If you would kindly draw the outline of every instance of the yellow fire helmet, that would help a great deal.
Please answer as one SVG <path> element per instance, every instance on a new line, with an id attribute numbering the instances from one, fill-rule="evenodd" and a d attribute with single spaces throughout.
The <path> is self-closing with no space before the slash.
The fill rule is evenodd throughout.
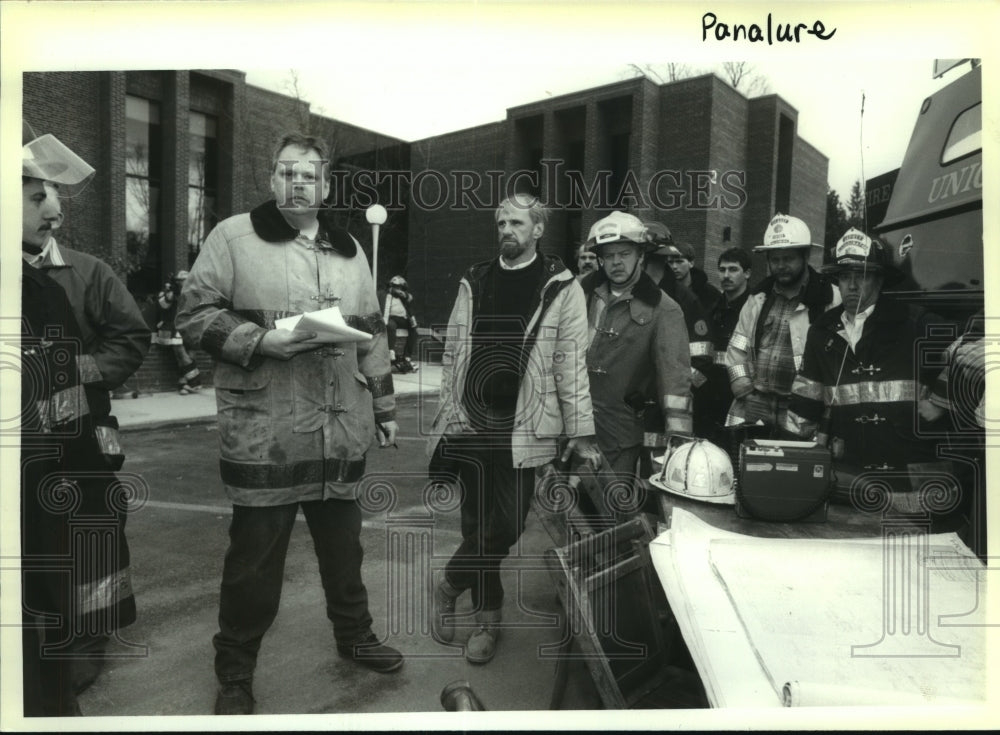
<path id="1" fill-rule="evenodd" d="M 735 505 L 735 489 L 733 468 L 728 453 L 705 439 L 697 438 L 680 446 L 663 456 L 663 469 L 649 478 L 649 482 L 655 487 L 680 496 L 709 503 Z"/>
<path id="2" fill-rule="evenodd" d="M 793 249 L 811 247 L 822 247 L 822 245 L 812 242 L 810 230 L 803 220 L 793 216 L 777 213 L 770 222 L 765 232 L 762 245 L 754 246 L 754 252 L 764 252 L 782 249 Z"/>

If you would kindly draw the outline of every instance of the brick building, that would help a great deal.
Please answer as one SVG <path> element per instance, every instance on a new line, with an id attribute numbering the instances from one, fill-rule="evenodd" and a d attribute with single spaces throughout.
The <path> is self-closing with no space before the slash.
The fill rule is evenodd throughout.
<path id="1" fill-rule="evenodd" d="M 334 180 L 333 206 L 342 225 L 350 229 L 371 257 L 371 234 L 364 218 L 365 190 L 354 174 L 371 175 L 367 190 L 388 206 L 389 218 L 380 233 L 379 283 L 400 272 L 408 278 L 423 326 L 445 324 L 461 273 L 472 263 L 497 255 L 492 210 L 509 190 L 538 192 L 553 207 L 542 247 L 571 261 L 573 249 L 596 220 L 614 208 L 666 222 L 677 239 L 691 243 L 713 281 L 716 255 L 731 244 L 751 248 L 776 210 L 802 217 L 817 236 L 824 231 L 827 158 L 795 134 L 798 112 L 777 95 L 748 99 L 712 74 L 660 85 L 641 77 L 510 108 L 502 121 L 407 142 L 312 113 L 307 101 L 247 85 L 243 71 L 227 70 L 25 73 L 23 114 L 39 133 L 54 133 L 98 170 L 87 190 L 63 204 L 67 216 L 58 240 L 107 260 L 127 282 L 152 327 L 157 321 L 156 295 L 168 275 L 190 267 L 205 236 L 220 219 L 246 211 L 270 196 L 268 178 L 272 148 L 280 132 L 289 129 L 309 130 L 330 140 L 335 169 L 349 177 Z M 176 379 L 170 352 L 156 345 L 129 387 L 141 391 L 172 389 Z M 397 171 L 396 187 L 379 176 Z M 203 369 L 211 368 L 206 355 L 197 356 Z M 764 273 L 763 262 L 754 262 L 758 274 Z"/>
<path id="2" fill-rule="evenodd" d="M 420 206 L 415 190 L 410 196 L 408 277 L 425 324 L 445 323 L 459 277 L 471 263 L 497 255 L 493 216 L 486 208 L 463 208 L 472 198 L 457 195 L 464 188 L 454 171 L 465 171 L 466 183 L 479 177 L 483 183 L 472 191 L 481 203 L 495 205 L 510 186 L 515 190 L 536 192 L 555 207 L 541 246 L 571 262 L 574 248 L 595 221 L 615 208 L 667 223 L 675 238 L 694 245 L 698 263 L 716 281 L 714 264 L 720 251 L 736 244 L 749 249 L 762 238 L 767 223 L 777 210 L 803 218 L 818 238 L 824 230 L 828 159 L 796 134 L 797 111 L 776 94 L 749 99 L 712 74 L 660 85 L 641 77 L 510 108 L 504 121 L 412 142 L 411 163 L 414 176 L 426 169 L 451 172 L 455 195 L 445 207 Z M 754 265 L 758 274 L 765 272 L 762 259 Z"/>
<path id="3" fill-rule="evenodd" d="M 23 79 L 23 114 L 39 134 L 53 133 L 97 169 L 93 180 L 81 194 L 62 203 L 66 217 L 57 239 L 62 243 L 93 254 L 111 264 L 127 284 L 152 328 L 158 320 L 156 295 L 169 275 L 190 267 L 205 237 L 218 220 L 248 210 L 270 197 L 269 172 L 273 147 L 282 131 L 299 128 L 328 138 L 335 163 L 349 166 L 352 161 L 374 168 L 408 168 L 408 146 L 401 140 L 311 113 L 304 101 L 246 84 L 244 72 L 226 70 L 186 71 L 122 71 L 25 73 Z M 174 389 L 177 375 L 170 350 L 154 344 L 146 361 L 127 387 L 141 391 Z M 405 267 L 407 218 L 397 211 L 382 229 L 380 255 L 381 272 L 400 271 Z M 337 216 L 370 252 L 370 232 L 362 211 L 346 208 Z M 195 354 L 203 370 L 211 370 L 207 355 Z"/>

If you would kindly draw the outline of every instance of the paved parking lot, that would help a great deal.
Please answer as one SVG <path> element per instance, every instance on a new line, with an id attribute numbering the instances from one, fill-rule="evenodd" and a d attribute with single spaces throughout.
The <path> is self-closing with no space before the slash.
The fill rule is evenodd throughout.
<path id="1" fill-rule="evenodd" d="M 433 399 L 401 401 L 399 450 L 372 450 L 363 502 L 366 509 L 362 540 L 366 551 L 365 574 L 376 631 L 408 656 L 404 667 L 394 675 L 379 675 L 338 657 L 325 611 L 316 561 L 305 523 L 297 523 L 289 548 L 280 613 L 262 645 L 254 687 L 258 714 L 442 712 L 438 697 L 444 685 L 456 679 L 468 679 L 489 710 L 544 710 L 549 706 L 555 663 L 545 650 L 559 642 L 559 608 L 550 576 L 542 567 L 541 554 L 553 544 L 533 513 L 516 559 L 506 566 L 506 625 L 495 660 L 482 667 L 465 662 L 460 646 L 444 646 L 431 638 L 426 595 L 426 575 L 445 562 L 459 542 L 457 498 L 424 498 L 426 459 L 417 427 L 435 408 Z M 218 475 L 217 435 L 213 421 L 125 432 L 127 459 L 124 471 L 141 477 L 149 494 L 130 515 L 128 529 L 139 618 L 112 648 L 120 656 L 109 664 L 100 680 L 80 698 L 84 715 L 204 715 L 212 712 L 216 689 L 211 638 L 216 630 L 218 594 L 230 512 Z M 582 663 L 573 667 L 564 708 L 599 708 L 600 702 Z M 469 605 L 467 595 L 460 599 L 458 612 Z M 459 629 L 458 644 L 471 632 Z"/>

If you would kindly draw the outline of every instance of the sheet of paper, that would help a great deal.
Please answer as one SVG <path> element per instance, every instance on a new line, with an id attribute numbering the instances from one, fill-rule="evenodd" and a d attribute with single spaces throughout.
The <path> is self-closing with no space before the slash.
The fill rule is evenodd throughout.
<path id="1" fill-rule="evenodd" d="M 931 704 L 978 703 L 985 699 L 985 568 L 953 534 L 934 535 L 915 533 L 851 543 L 820 540 L 713 539 L 708 546 L 712 565 L 769 680 L 777 693 L 794 694 L 801 705 Z"/>
<path id="2" fill-rule="evenodd" d="M 743 628 L 730 603 L 725 591 L 714 576 L 709 560 L 709 543 L 714 538 L 744 538 L 739 534 L 723 531 L 704 522 L 689 512 L 675 508 L 672 514 L 670 529 L 652 541 L 649 548 L 654 566 L 701 678 L 710 704 L 714 707 L 781 707 L 782 703 L 760 666 Z"/>
<path id="3" fill-rule="evenodd" d="M 354 342 L 371 340 L 372 335 L 347 325 L 339 307 L 335 306 L 322 310 L 284 318 L 275 321 L 275 328 L 299 331 L 316 332 L 316 338 L 307 341 L 308 344 Z"/>
<path id="4" fill-rule="evenodd" d="M 713 707 L 781 707 L 784 702 L 784 684 L 794 683 L 799 704 L 842 698 L 826 686 L 839 663 L 825 650 L 828 632 L 817 636 L 814 629 L 807 630 L 792 657 L 805 664 L 803 668 L 774 674 L 758 653 L 758 647 L 785 652 L 785 634 L 793 631 L 788 621 L 759 605 L 756 613 L 737 614 L 730 592 L 720 579 L 712 560 L 727 543 L 722 555 L 749 559 L 752 553 L 757 564 L 744 564 L 739 573 L 731 570 L 727 576 L 740 575 L 742 597 L 764 581 L 779 588 L 790 576 L 785 569 L 818 584 L 831 577 L 845 581 L 855 577 L 842 569 L 817 568 L 817 561 L 833 557 L 834 550 L 862 546 L 861 553 L 870 557 L 874 547 L 881 558 L 881 540 L 860 538 L 824 541 L 755 538 L 715 528 L 684 509 L 673 509 L 670 528 L 649 544 L 653 563 Z M 968 549 L 952 534 L 923 536 L 930 548 L 945 549 L 947 559 L 959 558 L 958 570 L 950 570 L 951 560 L 938 565 L 933 574 L 967 579 L 969 572 Z M 969 610 L 955 602 L 956 611 L 944 612 L 936 602 L 933 608 L 935 614 L 956 616 L 934 620 L 939 630 L 950 633 L 975 620 L 964 615 Z M 808 615 L 829 627 L 847 630 L 843 612 L 830 602 Z M 744 626 L 751 614 L 764 618 L 771 629 L 766 644 L 759 633 L 752 639 Z M 966 702 L 971 698 L 964 688 L 961 695 L 935 691 L 936 703 Z M 975 656 L 982 662 L 982 645 L 966 651 L 965 667 L 980 671 L 980 664 L 967 658 Z M 886 665 L 884 658 L 869 657 L 861 666 L 868 670 Z M 898 693 L 898 701 L 927 700 L 926 696 Z M 963 629 L 960 635 L 970 635 L 982 642 L 982 629 Z M 783 597 L 780 590 L 768 592 L 771 599 Z M 900 687 L 891 685 L 889 690 L 900 693 Z M 860 639 L 861 646 L 876 639 Z M 842 680 L 834 683 L 853 688 Z"/>

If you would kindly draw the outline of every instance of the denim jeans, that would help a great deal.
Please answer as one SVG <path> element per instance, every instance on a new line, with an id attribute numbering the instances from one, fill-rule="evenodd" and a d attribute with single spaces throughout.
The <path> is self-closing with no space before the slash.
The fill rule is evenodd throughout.
<path id="1" fill-rule="evenodd" d="M 370 630 L 372 619 L 368 609 L 367 592 L 361 577 L 363 550 L 360 542 L 361 512 L 355 501 L 331 499 L 268 507 L 233 506 L 229 548 L 226 553 L 220 597 L 219 631 L 212 640 L 216 651 L 215 668 L 218 679 L 223 682 L 252 678 L 262 638 L 274 620 L 279 606 L 287 548 L 298 506 L 302 507 L 313 542 L 326 599 L 327 615 L 332 622 L 337 643 L 349 645 Z"/>
<path id="2" fill-rule="evenodd" d="M 509 434 L 505 436 L 484 438 L 473 435 L 450 437 L 455 447 L 458 476 L 464 488 L 461 513 L 462 542 L 446 566 L 445 577 L 455 589 L 470 589 L 474 610 L 497 610 L 501 608 L 504 594 L 500 578 L 500 566 L 523 531 L 534 488 L 534 470 L 530 468 L 514 469 Z"/>

